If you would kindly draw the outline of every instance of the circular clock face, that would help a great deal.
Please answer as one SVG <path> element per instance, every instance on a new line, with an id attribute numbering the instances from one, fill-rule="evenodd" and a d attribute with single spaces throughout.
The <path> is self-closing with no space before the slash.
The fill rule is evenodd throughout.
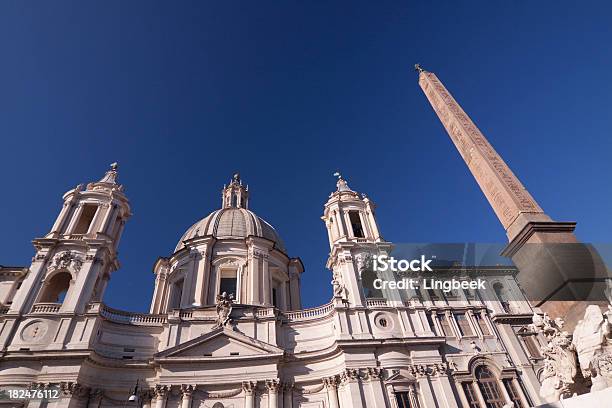
<path id="1" fill-rule="evenodd" d="M 22 331 L 21 336 L 23 341 L 30 342 L 37 342 L 42 340 L 47 331 L 47 326 L 45 322 L 39 321 L 34 321 L 27 324 Z"/>

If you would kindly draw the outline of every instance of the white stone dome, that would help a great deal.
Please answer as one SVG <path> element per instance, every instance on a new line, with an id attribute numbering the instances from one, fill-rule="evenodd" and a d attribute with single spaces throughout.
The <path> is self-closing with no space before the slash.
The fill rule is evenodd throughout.
<path id="1" fill-rule="evenodd" d="M 231 207 L 217 210 L 194 224 L 184 233 L 176 247 L 175 253 L 185 247 L 184 241 L 199 237 L 208 236 L 212 236 L 218 239 L 241 239 L 251 236 L 261 237 L 274 242 L 276 248 L 286 254 L 286 250 L 283 242 L 276 230 L 266 221 L 248 209 Z"/>

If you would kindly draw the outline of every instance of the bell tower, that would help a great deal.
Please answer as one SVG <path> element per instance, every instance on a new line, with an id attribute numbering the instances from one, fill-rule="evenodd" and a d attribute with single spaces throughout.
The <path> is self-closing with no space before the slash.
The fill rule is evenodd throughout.
<path id="1" fill-rule="evenodd" d="M 367 279 L 363 274 L 369 261 L 374 255 L 387 254 L 391 248 L 391 244 L 384 241 L 380 234 L 374 211 L 376 205 L 364 194 L 360 194 L 354 191 L 349 187 L 347 181 L 338 173 L 334 173 L 337 178 L 336 191 L 332 192 L 324 207 L 324 213 L 322 217 L 327 229 L 330 247 L 330 255 L 327 262 L 327 266 L 333 273 L 334 297 L 342 296 L 350 305 L 359 306 L 365 305 L 367 297 L 375 297 L 364 283 Z M 384 294 L 379 293 L 380 297 Z"/>
<path id="2" fill-rule="evenodd" d="M 336 184 L 337 190 L 331 194 L 329 199 L 325 206 L 324 214 L 322 218 L 325 222 L 327 228 L 330 245 L 340 242 L 380 242 L 382 241 L 376 221 L 374 213 L 375 206 L 369 198 L 364 194 L 359 195 L 357 192 L 351 190 L 346 182 L 338 172 L 334 174 L 338 179 Z"/>
<path id="3" fill-rule="evenodd" d="M 83 313 L 88 303 L 101 300 L 111 273 L 120 267 L 117 258 L 117 247 L 126 221 L 131 215 L 129 203 L 123 192 L 123 186 L 117 183 L 117 164 L 113 163 L 110 168 L 99 181 L 85 185 L 80 185 L 63 195 L 64 204 L 50 231 L 42 238 L 32 240 L 36 250 L 27 276 L 16 294 L 8 314 L 28 314 L 34 305 L 41 303 L 59 305 L 59 313 Z"/>

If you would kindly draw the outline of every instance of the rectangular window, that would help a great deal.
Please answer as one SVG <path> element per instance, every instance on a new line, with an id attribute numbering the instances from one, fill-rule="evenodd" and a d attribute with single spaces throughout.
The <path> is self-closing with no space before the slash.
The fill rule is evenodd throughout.
<path id="1" fill-rule="evenodd" d="M 231 298 L 235 300 L 237 299 L 236 294 L 237 285 L 237 281 L 236 277 L 222 277 L 220 280 L 220 288 L 219 293 L 221 294 L 225 292 L 227 295 L 233 297 Z"/>
<path id="2" fill-rule="evenodd" d="M 88 231 L 92 222 L 98 207 L 93 204 L 85 204 L 82 209 L 78 222 L 73 231 L 74 234 L 86 234 Z"/>
<path id="3" fill-rule="evenodd" d="M 489 335 L 491 334 L 489 328 L 485 319 L 481 314 L 475 314 L 475 317 L 479 327 L 483 334 L 484 335 Z"/>
<path id="4" fill-rule="evenodd" d="M 447 337 L 453 337 L 455 336 L 447 316 L 445 315 L 441 315 L 439 320 L 444 334 Z"/>
<path id="5" fill-rule="evenodd" d="M 467 382 L 463 382 L 462 387 L 468 402 L 470 408 L 481 408 L 478 399 L 471 383 Z"/>
<path id="6" fill-rule="evenodd" d="M 397 392 L 399 393 L 395 393 L 397 402 L 398 408 L 411 408 L 409 398 L 409 393 L 407 392 Z"/>
<path id="7" fill-rule="evenodd" d="M 363 229 L 361 222 L 361 217 L 360 219 L 359 211 L 349 211 L 349 218 L 353 232 L 353 236 L 357 238 L 363 238 L 365 237 Z"/>
<path id="8" fill-rule="evenodd" d="M 277 292 L 277 288 L 272 288 L 272 302 L 273 306 L 278 307 Z"/>
<path id="9" fill-rule="evenodd" d="M 517 408 L 525 408 L 523 404 L 519 395 L 520 390 L 517 390 L 512 379 L 504 379 L 503 382 L 509 395 L 511 400 L 515 403 L 514 407 Z"/>
<path id="10" fill-rule="evenodd" d="M 471 327 L 466 314 L 464 313 L 459 313 L 455 315 L 462 337 L 463 336 L 473 336 L 474 334 Z"/>

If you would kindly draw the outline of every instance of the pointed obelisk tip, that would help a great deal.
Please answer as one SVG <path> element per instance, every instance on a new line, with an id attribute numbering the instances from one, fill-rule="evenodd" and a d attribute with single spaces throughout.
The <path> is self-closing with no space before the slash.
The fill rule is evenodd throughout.
<path id="1" fill-rule="evenodd" d="M 425 72 L 425 70 L 421 67 L 422 66 L 418 63 L 414 65 L 415 71 L 417 71 L 419 74 Z"/>

